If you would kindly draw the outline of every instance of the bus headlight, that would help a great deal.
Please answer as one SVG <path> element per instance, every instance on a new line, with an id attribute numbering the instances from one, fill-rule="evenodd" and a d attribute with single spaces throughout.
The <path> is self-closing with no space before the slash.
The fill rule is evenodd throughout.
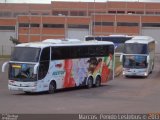
<path id="1" fill-rule="evenodd" d="M 125 71 L 123 71 L 123 75 L 125 75 Z"/>
<path id="2" fill-rule="evenodd" d="M 145 71 L 144 76 L 147 76 L 147 72 L 146 73 Z"/>

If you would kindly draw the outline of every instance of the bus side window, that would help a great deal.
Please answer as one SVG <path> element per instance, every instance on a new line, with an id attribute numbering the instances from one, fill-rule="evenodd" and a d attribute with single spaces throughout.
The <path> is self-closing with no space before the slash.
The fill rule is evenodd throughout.
<path id="1" fill-rule="evenodd" d="M 91 46 L 88 48 L 88 52 L 90 57 L 94 57 L 96 53 L 95 50 L 96 52 L 95 47 Z"/>
<path id="2" fill-rule="evenodd" d="M 62 58 L 62 53 L 60 48 L 56 47 L 52 47 L 51 56 L 51 60 L 58 60 Z"/>
<path id="3" fill-rule="evenodd" d="M 46 75 L 48 71 L 49 67 L 50 59 L 50 47 L 46 47 L 48 48 L 44 48 L 42 51 L 40 59 L 40 64 L 39 68 L 38 77 L 39 80 L 43 79 Z"/>

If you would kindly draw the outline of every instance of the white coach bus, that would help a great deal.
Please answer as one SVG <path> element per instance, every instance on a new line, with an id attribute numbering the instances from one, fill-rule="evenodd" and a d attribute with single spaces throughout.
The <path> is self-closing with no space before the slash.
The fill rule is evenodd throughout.
<path id="1" fill-rule="evenodd" d="M 124 54 L 120 56 L 120 61 L 122 62 L 123 68 L 123 75 L 126 76 L 142 76 L 146 77 L 152 72 L 154 67 L 155 51 L 155 41 L 152 37 L 146 36 L 136 36 L 130 40 L 126 41 L 125 43 Z"/>
<path id="2" fill-rule="evenodd" d="M 38 92 L 47 91 L 50 93 L 54 93 L 58 89 L 80 86 L 86 86 L 89 88 L 95 86 L 97 87 L 106 82 L 114 78 L 114 45 L 112 42 L 96 41 L 73 41 L 51 40 L 49 39 L 42 42 L 29 43 L 25 43 L 15 46 L 14 50 L 11 56 L 11 60 L 9 62 L 5 62 L 2 67 L 2 71 L 5 72 L 5 66 L 9 63 L 8 78 L 9 76 L 8 86 L 9 90 L 17 91 L 32 92 Z"/>

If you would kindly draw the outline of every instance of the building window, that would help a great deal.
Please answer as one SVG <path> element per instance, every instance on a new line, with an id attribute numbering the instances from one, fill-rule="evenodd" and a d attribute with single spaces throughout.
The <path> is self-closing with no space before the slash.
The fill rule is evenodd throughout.
<path id="1" fill-rule="evenodd" d="M 49 15 L 51 13 L 43 13 L 40 15 Z"/>
<path id="2" fill-rule="evenodd" d="M 0 17 L 12 17 L 12 13 L 8 11 L 1 11 L 0 13 Z"/>
<path id="3" fill-rule="evenodd" d="M 146 14 L 154 14 L 154 11 L 146 11 Z"/>
<path id="4" fill-rule="evenodd" d="M 159 15 L 160 13 L 160 11 L 156 11 L 155 14 Z"/>
<path id="5" fill-rule="evenodd" d="M 107 12 L 103 11 L 99 11 L 101 12 L 96 12 L 96 14 L 105 14 Z"/>
<path id="6" fill-rule="evenodd" d="M 64 28 L 64 24 L 43 24 L 43 27 L 46 28 Z"/>
<path id="7" fill-rule="evenodd" d="M 19 23 L 19 27 L 29 27 L 29 23 Z"/>
<path id="8" fill-rule="evenodd" d="M 55 16 L 59 15 L 57 16 L 62 15 L 67 16 L 68 15 L 68 11 L 54 11 L 53 10 L 52 15 L 57 15 Z"/>
<path id="9" fill-rule="evenodd" d="M 58 15 L 59 13 L 59 11 L 54 11 L 53 10 L 52 15 Z"/>
<path id="10" fill-rule="evenodd" d="M 98 27 L 98 25 L 107 26 L 113 26 L 114 24 L 114 22 L 93 22 L 93 25 L 97 25 Z"/>
<path id="11" fill-rule="evenodd" d="M 15 30 L 15 26 L 0 26 L 0 30 Z"/>
<path id="12" fill-rule="evenodd" d="M 144 14 L 144 12 L 142 11 L 136 11 L 136 14 Z"/>
<path id="13" fill-rule="evenodd" d="M 125 14 L 125 11 L 117 11 L 117 14 Z"/>
<path id="14" fill-rule="evenodd" d="M 29 25 L 32 27 L 40 27 L 40 24 L 33 23 Z"/>
<path id="15" fill-rule="evenodd" d="M 32 11 L 31 15 L 39 15 L 39 13 L 33 13 Z"/>
<path id="16" fill-rule="evenodd" d="M 66 16 L 68 15 L 68 11 L 61 11 L 57 14 L 59 15 L 60 14 Z"/>
<path id="17" fill-rule="evenodd" d="M 70 14 L 72 16 L 78 16 L 78 12 L 76 11 L 71 11 Z"/>
<path id="18" fill-rule="evenodd" d="M 160 23 L 142 23 L 142 27 L 160 27 Z"/>
<path id="19" fill-rule="evenodd" d="M 135 14 L 135 11 L 127 11 L 127 14 Z"/>
<path id="20" fill-rule="evenodd" d="M 85 28 L 89 29 L 89 25 L 80 25 L 74 24 L 70 24 L 69 23 L 68 28 Z"/>
<path id="21" fill-rule="evenodd" d="M 79 16 L 85 16 L 86 15 L 85 12 L 81 11 L 79 11 Z"/>
<path id="22" fill-rule="evenodd" d="M 134 26 L 132 27 L 139 26 L 139 23 L 134 23 L 122 22 L 117 22 L 117 26 L 127 26 L 131 27 Z"/>
<path id="23" fill-rule="evenodd" d="M 17 12 L 16 12 L 12 15 L 15 17 L 19 15 L 28 15 L 28 13 L 22 12 L 23 13 Z"/>
<path id="24" fill-rule="evenodd" d="M 116 14 L 116 11 L 108 11 L 108 13 L 112 14 Z"/>
<path id="25" fill-rule="evenodd" d="M 86 15 L 84 11 L 70 11 L 70 15 L 73 16 L 85 16 Z"/>
<path id="26" fill-rule="evenodd" d="M 89 11 L 88 14 L 89 16 L 94 15 L 95 12 L 93 11 Z"/>

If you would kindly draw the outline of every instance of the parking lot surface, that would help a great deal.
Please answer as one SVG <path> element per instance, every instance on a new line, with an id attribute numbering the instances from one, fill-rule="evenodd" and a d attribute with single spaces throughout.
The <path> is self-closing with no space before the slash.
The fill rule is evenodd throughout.
<path id="1" fill-rule="evenodd" d="M 7 85 L 7 72 L 4 73 L 0 72 L 0 113 L 25 113 L 30 114 L 28 113 L 37 114 L 45 114 L 78 113 L 133 113 L 147 113 L 160 112 L 160 108 L 159 104 L 160 98 L 160 67 L 159 62 L 160 64 L 160 60 L 157 56 L 155 68 L 152 74 L 150 74 L 148 78 L 126 78 L 121 75 L 113 80 L 109 82 L 105 85 L 100 86 L 102 87 L 88 89 L 82 88 L 69 89 L 65 90 L 61 90 L 53 94 L 42 93 L 34 94 L 25 94 L 22 92 L 12 92 L 8 90 Z M 4 61 L 5 60 L 0 60 L 0 68 Z"/>

